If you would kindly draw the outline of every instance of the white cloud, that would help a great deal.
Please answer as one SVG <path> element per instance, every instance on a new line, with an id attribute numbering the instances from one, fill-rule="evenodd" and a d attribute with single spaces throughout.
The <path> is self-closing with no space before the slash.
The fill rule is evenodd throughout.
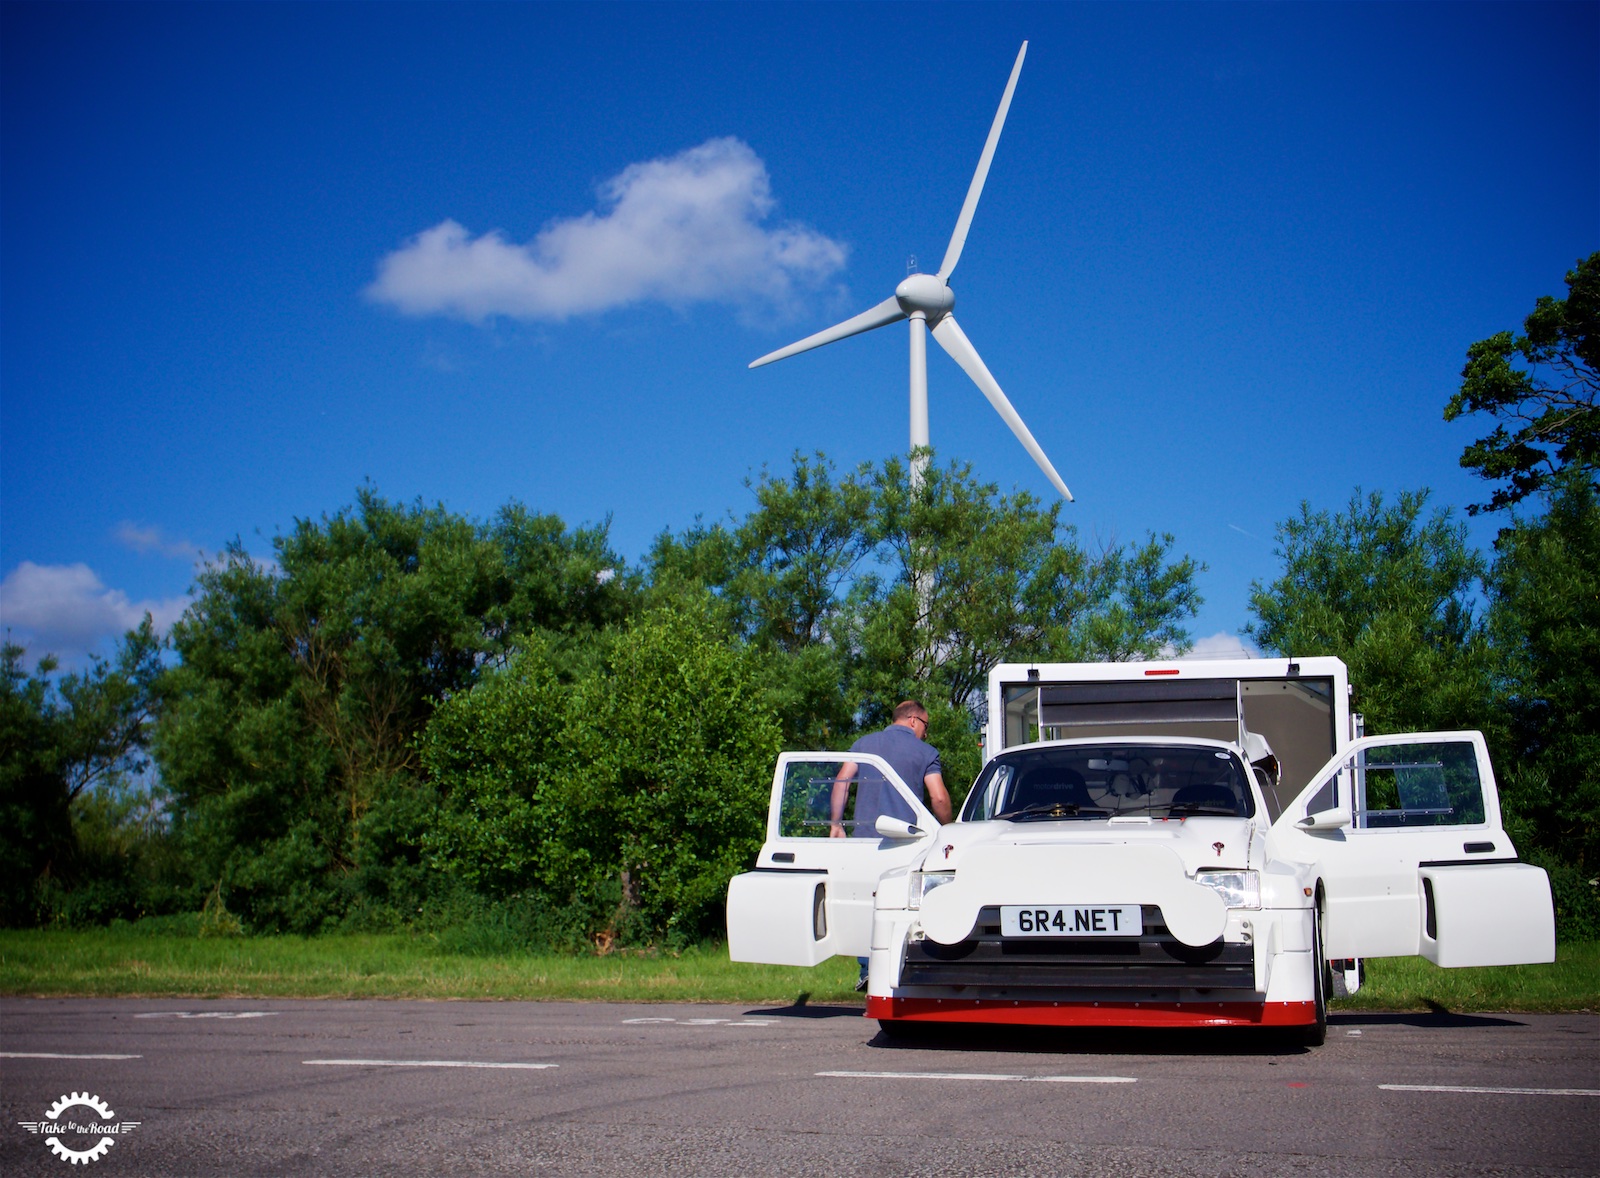
<path id="1" fill-rule="evenodd" d="M 198 562 L 204 560 L 204 551 L 190 541 L 169 538 L 158 526 L 143 527 L 124 520 L 115 530 L 115 538 L 125 547 L 142 554 L 154 554 Z"/>
<path id="2" fill-rule="evenodd" d="M 1228 659 L 1261 658 L 1261 653 L 1236 634 L 1225 632 L 1218 632 L 1209 636 L 1198 639 L 1189 652 L 1180 657 L 1198 659 Z"/>
<path id="3" fill-rule="evenodd" d="M 86 564 L 43 566 L 24 560 L 0 582 L 0 625 L 10 631 L 9 638 L 26 646 L 34 657 L 55 653 L 67 667 L 78 663 L 89 651 L 102 650 L 112 641 L 139 624 L 146 612 L 150 613 L 158 631 L 164 633 L 189 604 L 188 596 L 134 602 L 121 590 L 107 588 Z"/>
<path id="4" fill-rule="evenodd" d="M 496 315 L 529 320 L 558 320 L 651 300 L 675 306 L 698 301 L 783 304 L 798 286 L 816 285 L 844 266 L 846 247 L 800 224 L 763 227 L 775 206 L 765 165 L 749 146 L 735 138 L 718 138 L 671 157 L 632 164 L 600 187 L 600 210 L 549 224 L 529 244 L 510 243 L 497 229 L 475 237 L 455 220 L 443 220 L 382 259 L 367 296 L 411 315 L 441 314 L 477 322 Z"/>

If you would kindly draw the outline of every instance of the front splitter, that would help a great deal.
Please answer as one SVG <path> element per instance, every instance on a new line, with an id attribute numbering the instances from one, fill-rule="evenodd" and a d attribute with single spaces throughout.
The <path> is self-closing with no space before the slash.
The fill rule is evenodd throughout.
<path id="1" fill-rule="evenodd" d="M 1317 1020 L 1315 1002 L 1216 1002 L 1162 1003 L 1064 1002 L 1027 1000 L 898 998 L 868 995 L 865 1017 L 896 1021 L 966 1023 L 1086 1027 L 1148 1027 L 1171 1028 L 1230 1027 L 1288 1027 L 1314 1024 Z"/>

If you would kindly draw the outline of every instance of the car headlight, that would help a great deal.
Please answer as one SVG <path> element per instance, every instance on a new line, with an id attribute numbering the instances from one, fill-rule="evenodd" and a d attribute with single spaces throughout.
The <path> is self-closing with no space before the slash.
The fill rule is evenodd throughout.
<path id="1" fill-rule="evenodd" d="M 1200 869 L 1195 876 L 1195 882 L 1213 889 L 1221 895 L 1228 908 L 1240 908 L 1257 909 L 1261 908 L 1259 872 L 1254 871 Z"/>
<path id="2" fill-rule="evenodd" d="M 908 908 L 919 909 L 923 898 L 930 892 L 941 886 L 953 882 L 955 874 L 952 870 L 941 872 L 915 872 L 911 874 L 909 885 Z"/>

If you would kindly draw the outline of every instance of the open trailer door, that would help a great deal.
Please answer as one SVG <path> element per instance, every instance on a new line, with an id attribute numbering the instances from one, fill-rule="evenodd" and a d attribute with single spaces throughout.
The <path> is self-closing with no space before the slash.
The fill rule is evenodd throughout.
<path id="1" fill-rule="evenodd" d="M 812 966 L 836 954 L 865 957 L 869 953 L 874 899 L 878 881 L 886 871 L 908 865 L 930 844 L 940 824 L 886 762 L 874 755 L 809 752 L 781 754 L 774 777 L 766 838 L 754 869 L 731 880 L 727 900 L 728 945 L 732 961 Z M 836 793 L 840 802 L 837 831 L 833 821 Z M 877 819 L 885 809 L 901 816 Z"/>
<path id="2" fill-rule="evenodd" d="M 1273 825 L 1280 856 L 1315 865 L 1321 888 L 1325 950 L 1330 959 L 1419 955 L 1446 967 L 1537 963 L 1554 961 L 1554 917 L 1548 878 L 1543 870 L 1521 862 L 1502 825 L 1498 796 L 1484 738 L 1476 731 L 1365 737 L 1352 743 L 1325 766 Z"/>

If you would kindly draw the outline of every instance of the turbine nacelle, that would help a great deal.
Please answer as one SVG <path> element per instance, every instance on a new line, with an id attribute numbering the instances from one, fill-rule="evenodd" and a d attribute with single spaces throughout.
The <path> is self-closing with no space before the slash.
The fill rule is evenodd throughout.
<path id="1" fill-rule="evenodd" d="M 895 300 L 906 317 L 921 312 L 931 326 L 953 309 L 955 298 L 953 289 L 941 278 L 935 275 L 919 273 L 908 276 L 895 289 Z"/>

